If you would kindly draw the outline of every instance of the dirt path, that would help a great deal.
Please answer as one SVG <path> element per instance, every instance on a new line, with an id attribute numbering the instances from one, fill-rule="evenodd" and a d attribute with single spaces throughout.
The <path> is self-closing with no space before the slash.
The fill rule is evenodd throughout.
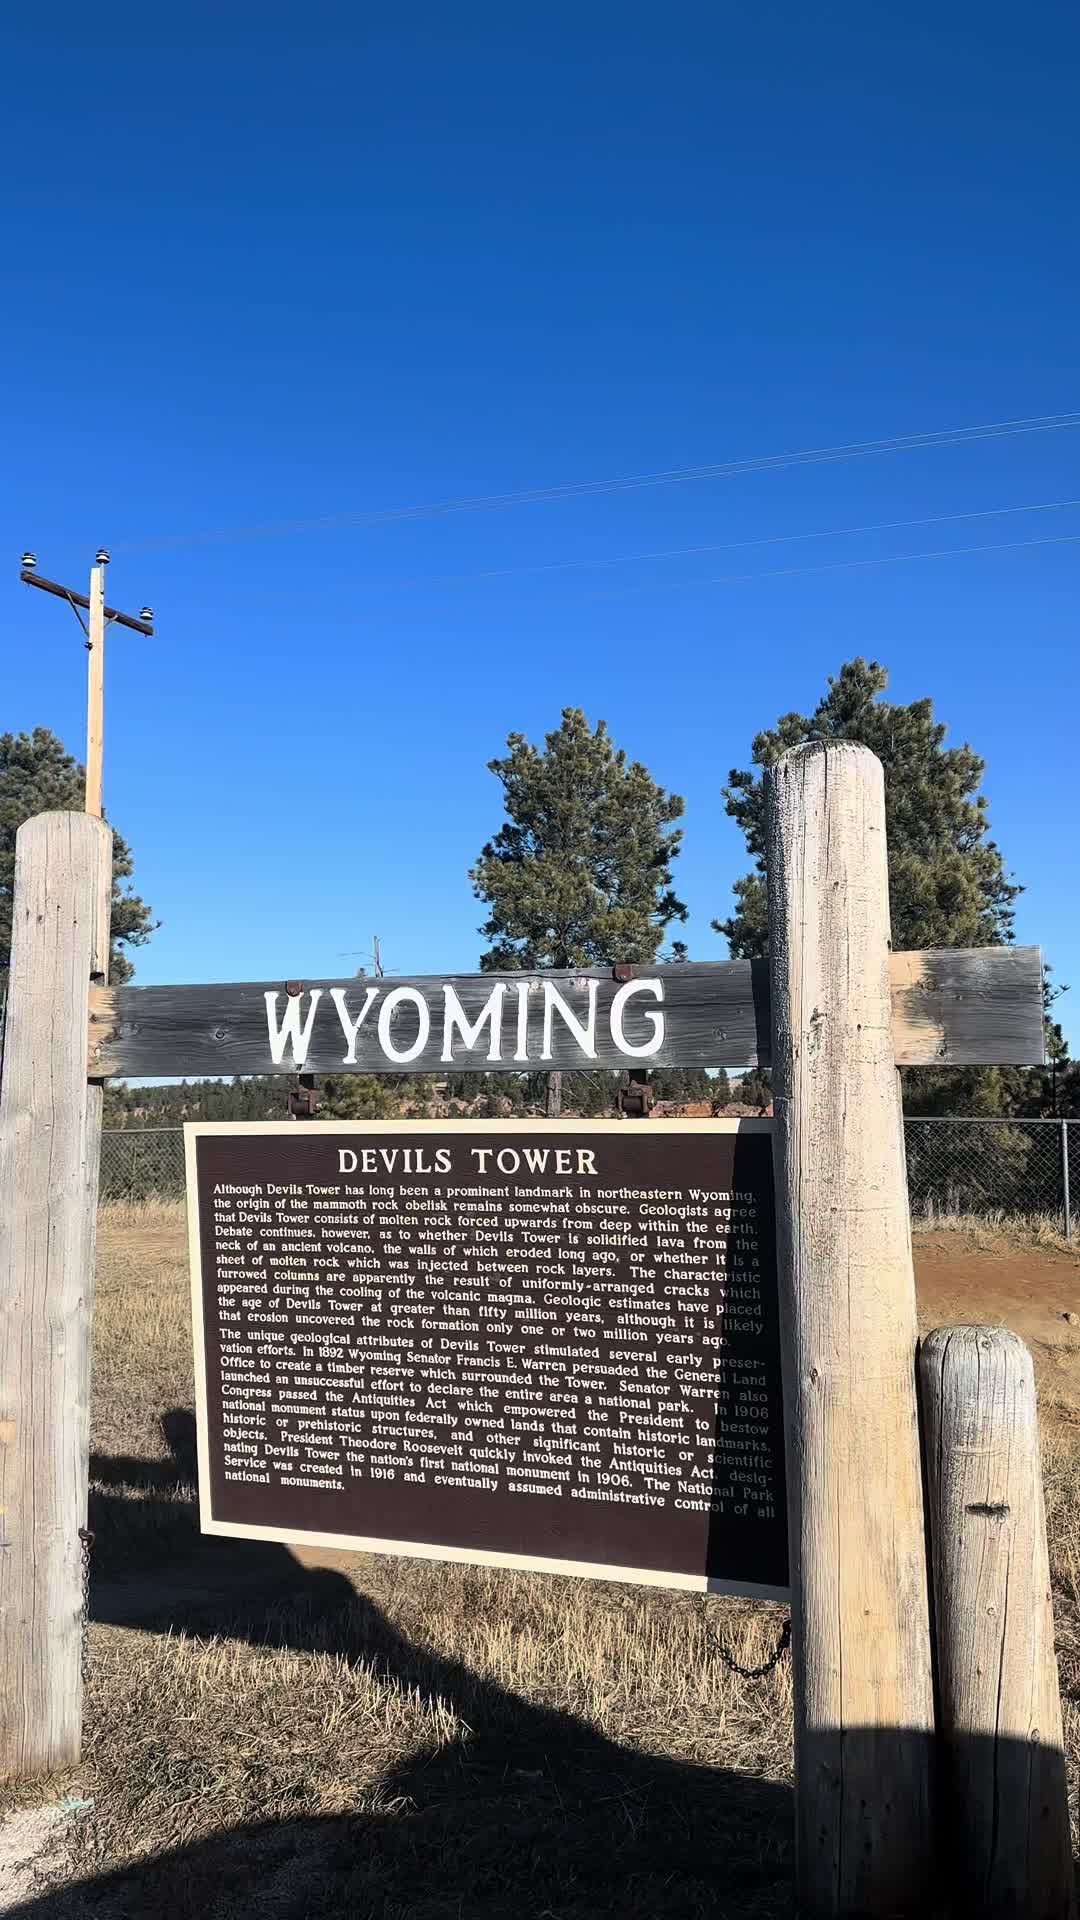
<path id="1" fill-rule="evenodd" d="M 998 1242 L 988 1248 L 955 1232 L 921 1232 L 915 1239 L 915 1264 L 920 1325 L 924 1331 L 940 1325 L 972 1323 L 1003 1324 L 1019 1334 L 1031 1348 L 1045 1406 L 1062 1405 L 1080 1411 L 1080 1250 L 1075 1257 L 1056 1250 Z"/>

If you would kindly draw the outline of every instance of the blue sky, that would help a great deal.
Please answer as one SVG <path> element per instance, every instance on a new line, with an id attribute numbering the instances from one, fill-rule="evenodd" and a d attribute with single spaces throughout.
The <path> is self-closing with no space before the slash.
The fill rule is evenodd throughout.
<path id="1" fill-rule="evenodd" d="M 15 82 L 8 102 L 7 447 L 0 504 L 5 531 L 3 727 L 51 726 L 82 754 L 84 657 L 76 624 L 59 604 L 18 585 L 18 552 L 34 547 L 44 573 L 82 583 L 98 543 L 111 546 L 110 598 L 158 610 L 155 640 L 113 632 L 108 663 L 106 806 L 135 849 L 139 884 L 164 923 L 137 966 L 141 982 L 329 975 L 354 970 L 376 931 L 391 970 L 471 969 L 481 948 L 466 869 L 501 818 L 499 786 L 485 768 L 512 727 L 537 737 L 578 704 L 688 801 L 679 874 L 693 958 L 724 957 L 710 924 L 746 861 L 719 789 L 760 726 L 817 700 L 829 672 L 860 651 L 887 663 L 897 699 L 931 695 L 952 731 L 986 756 L 994 833 L 1025 888 L 1017 924 L 1080 994 L 1075 722 L 1080 506 L 994 513 L 1080 499 L 1080 431 L 1061 429 L 591 492 L 588 483 L 1054 414 L 1080 407 L 1074 79 L 1080 29 L 1067 6 L 874 9 L 615 4 L 203 5 L 181 9 L 47 5 L 6 25 Z M 379 518 L 390 510 L 466 499 L 489 505 Z M 491 497 L 553 488 L 569 495 L 495 506 Z"/>

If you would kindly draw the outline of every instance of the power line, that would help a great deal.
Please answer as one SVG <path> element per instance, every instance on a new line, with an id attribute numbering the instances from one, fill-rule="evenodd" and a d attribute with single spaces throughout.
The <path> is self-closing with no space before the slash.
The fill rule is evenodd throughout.
<path id="1" fill-rule="evenodd" d="M 978 544 L 965 547 L 922 551 L 744 573 L 668 582 L 640 583 L 630 587 L 609 589 L 591 596 L 595 598 L 616 598 L 636 593 L 691 590 L 695 588 L 748 583 L 769 579 L 890 565 L 908 561 L 928 560 L 1080 542 L 1080 534 L 1061 536 L 1048 536 L 1019 541 Z"/>
<path id="2" fill-rule="evenodd" d="M 991 508 L 849 526 L 756 537 L 733 541 L 640 551 L 616 555 L 538 563 L 458 574 L 424 575 L 364 583 L 368 590 L 386 591 L 474 584 L 490 580 L 611 566 L 818 540 L 863 536 L 889 531 L 1014 515 L 1080 509 L 1080 498 Z"/>
<path id="3" fill-rule="evenodd" d="M 115 550 L 133 551 L 361 528 L 399 521 L 439 517 L 457 513 L 503 511 L 521 505 L 554 503 L 651 488 L 775 471 L 798 466 L 840 462 L 890 453 L 931 450 L 1032 433 L 1072 429 L 1080 425 L 1080 410 L 915 434 L 889 436 L 873 440 L 648 472 L 592 481 L 570 482 L 495 494 L 450 498 L 435 502 L 330 516 L 218 528 L 121 543 Z"/>
<path id="4" fill-rule="evenodd" d="M 717 576 L 703 576 L 675 581 L 643 582 L 624 587 L 598 590 L 585 597 L 591 599 L 614 599 L 639 593 L 691 590 L 695 588 L 750 583 L 770 579 L 895 564 L 905 562 L 1017 550 L 1027 548 L 1080 542 L 1080 534 L 1064 536 L 1047 536 L 1018 541 L 981 543 L 957 548 L 927 550 Z M 676 550 L 671 552 L 710 552 L 790 540 L 804 540 L 878 531 L 888 527 L 931 525 L 950 520 L 986 517 L 990 513 L 1032 512 L 1071 507 L 1080 509 L 1080 500 L 1047 503 L 1043 506 L 1004 508 L 957 515 L 933 516 L 926 519 L 877 524 L 861 528 L 839 529 L 802 535 L 770 536 L 763 540 L 726 543 L 722 547 Z M 378 585 L 434 585 L 436 578 Z M 606 565 L 607 561 L 555 563 L 570 566 Z M 450 576 L 444 584 L 489 576 Z M 627 556 L 623 559 L 662 557 L 657 555 Z"/>

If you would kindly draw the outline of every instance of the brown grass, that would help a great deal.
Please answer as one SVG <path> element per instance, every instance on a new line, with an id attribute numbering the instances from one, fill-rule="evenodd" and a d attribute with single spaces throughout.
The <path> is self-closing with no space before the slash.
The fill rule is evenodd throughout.
<path id="1" fill-rule="evenodd" d="M 914 1222 L 916 1240 L 921 1233 L 951 1233 L 960 1236 L 979 1251 L 992 1252 L 1004 1246 L 1015 1248 L 1034 1248 L 1061 1253 L 1080 1260 L 1080 1240 L 1065 1238 L 1061 1217 L 1043 1214 L 1017 1214 L 995 1209 L 981 1215 L 955 1212 L 936 1212 L 930 1209 Z"/>
<path id="2" fill-rule="evenodd" d="M 51 1887 L 29 1911 L 45 1920 L 283 1916 L 395 1920 L 564 1920 L 778 1916 L 790 1912 L 790 1665 L 755 1684 L 727 1673 L 691 1597 L 544 1577 L 364 1557 L 334 1568 L 301 1566 L 287 1549 L 198 1540 L 189 1420 L 193 1387 L 182 1206 L 149 1203 L 104 1210 L 96 1326 L 92 1519 L 98 1537 L 84 1764 L 71 1779 L 37 1789 L 37 1798 L 71 1787 L 95 1803 L 41 1866 Z M 1080 1521 L 1075 1495 L 1080 1426 L 1066 1411 L 1048 1427 L 1046 1480 L 1068 1741 L 1073 1762 L 1080 1750 Z M 773 1644 L 783 1610 L 710 1600 L 707 1617 L 746 1661 L 759 1661 Z M 94 1905 L 83 1905 L 78 1886 L 92 1880 Z"/>

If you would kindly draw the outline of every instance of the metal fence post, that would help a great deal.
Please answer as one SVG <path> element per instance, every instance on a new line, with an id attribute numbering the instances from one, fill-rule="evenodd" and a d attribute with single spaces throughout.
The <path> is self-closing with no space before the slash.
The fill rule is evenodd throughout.
<path id="1" fill-rule="evenodd" d="M 1062 1177 L 1063 1197 L 1064 1233 L 1066 1238 L 1071 1238 L 1072 1233 L 1071 1212 L 1068 1122 L 1065 1118 L 1061 1120 Z"/>

